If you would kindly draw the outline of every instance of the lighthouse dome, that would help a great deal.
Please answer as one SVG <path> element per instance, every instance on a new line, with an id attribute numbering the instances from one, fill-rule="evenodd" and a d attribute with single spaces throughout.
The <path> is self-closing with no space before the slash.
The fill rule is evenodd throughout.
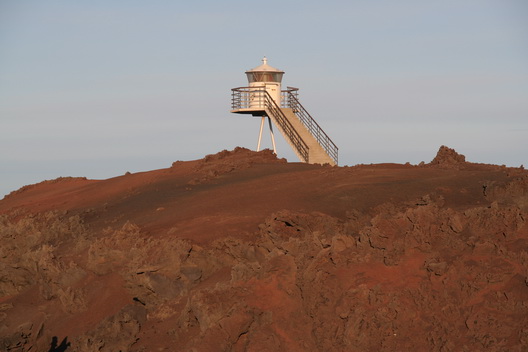
<path id="1" fill-rule="evenodd" d="M 284 72 L 271 66 L 267 64 L 267 59 L 265 56 L 262 60 L 263 64 L 245 72 L 248 78 L 248 83 L 261 82 L 272 82 L 281 83 Z"/>

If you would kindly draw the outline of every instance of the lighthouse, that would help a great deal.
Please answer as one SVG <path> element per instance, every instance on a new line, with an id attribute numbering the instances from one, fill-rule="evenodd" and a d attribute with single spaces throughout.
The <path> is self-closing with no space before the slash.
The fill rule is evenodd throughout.
<path id="1" fill-rule="evenodd" d="M 246 71 L 248 86 L 232 88 L 232 113 L 245 114 L 261 117 L 260 131 L 256 150 L 260 150 L 263 130 L 266 118 L 268 122 L 274 152 L 277 153 L 273 129 L 274 124 L 289 144 L 301 162 L 316 164 L 323 164 L 338 165 L 338 148 L 299 101 L 298 96 L 298 88 L 289 87 L 282 89 L 282 79 L 285 72 L 270 66 L 266 57 L 263 57 L 261 65 Z"/>

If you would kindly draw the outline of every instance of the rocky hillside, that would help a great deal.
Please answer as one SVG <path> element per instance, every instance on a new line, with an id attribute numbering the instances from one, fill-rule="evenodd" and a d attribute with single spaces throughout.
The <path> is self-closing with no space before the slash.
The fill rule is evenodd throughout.
<path id="1" fill-rule="evenodd" d="M 240 148 L 211 155 L 200 160 L 174 163 L 170 168 L 98 181 L 79 178 L 63 178 L 27 186 L 0 200 L 0 351 L 494 351 L 526 351 L 528 347 L 528 172 L 522 169 L 470 163 L 453 150 L 443 146 L 429 164 L 384 164 L 335 167 L 290 163 L 277 159 L 270 151 L 254 152 Z"/>

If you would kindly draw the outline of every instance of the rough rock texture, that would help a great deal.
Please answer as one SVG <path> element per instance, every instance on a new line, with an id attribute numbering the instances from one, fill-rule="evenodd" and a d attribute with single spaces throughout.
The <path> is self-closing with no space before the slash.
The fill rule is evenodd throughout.
<path id="1" fill-rule="evenodd" d="M 434 159 L 430 162 L 430 166 L 431 165 L 442 167 L 456 167 L 457 165 L 465 163 L 465 156 L 456 152 L 454 149 L 449 148 L 445 146 L 441 146 L 437 154 Z"/>
<path id="2" fill-rule="evenodd" d="M 429 167 L 389 164 L 334 167 L 289 163 L 277 159 L 268 151 L 257 153 L 240 148 L 189 162 L 175 162 L 171 168 L 98 181 L 67 179 L 30 186 L 0 201 L 0 350 L 5 351 L 491 351 L 526 351 L 528 347 L 528 174 L 525 170 L 467 163 L 453 150 L 442 147 Z M 436 167 L 464 163 L 464 168 Z"/>

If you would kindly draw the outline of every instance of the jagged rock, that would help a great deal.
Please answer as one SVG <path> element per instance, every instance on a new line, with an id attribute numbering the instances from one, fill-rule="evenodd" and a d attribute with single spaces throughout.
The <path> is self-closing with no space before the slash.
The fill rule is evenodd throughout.
<path id="1" fill-rule="evenodd" d="M 444 168 L 455 168 L 461 164 L 465 163 L 465 156 L 456 152 L 454 149 L 449 148 L 445 146 L 441 146 L 438 151 L 436 156 L 430 163 L 429 165 Z"/>

